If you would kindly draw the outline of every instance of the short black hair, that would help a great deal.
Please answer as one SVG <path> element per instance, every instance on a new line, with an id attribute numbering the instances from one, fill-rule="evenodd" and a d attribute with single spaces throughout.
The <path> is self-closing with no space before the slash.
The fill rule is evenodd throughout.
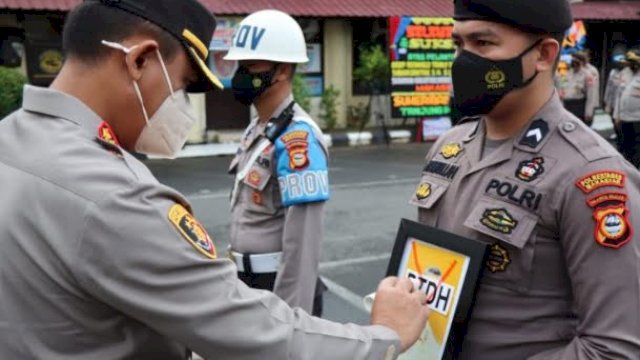
<path id="1" fill-rule="evenodd" d="M 106 57 L 112 50 L 101 44 L 102 39 L 113 42 L 120 42 L 129 36 L 136 34 L 144 34 L 152 37 L 158 42 L 161 54 L 166 61 L 170 61 L 182 47 L 179 41 L 170 34 L 151 22 L 123 10 L 107 6 L 98 2 L 83 2 L 72 10 L 67 17 L 63 32 L 63 50 L 66 58 L 73 58 L 88 63 L 97 63 Z"/>

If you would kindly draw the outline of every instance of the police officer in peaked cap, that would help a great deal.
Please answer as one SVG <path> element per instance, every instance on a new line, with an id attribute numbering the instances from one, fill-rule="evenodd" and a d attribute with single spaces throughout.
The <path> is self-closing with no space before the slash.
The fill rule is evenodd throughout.
<path id="1" fill-rule="evenodd" d="M 431 192 L 417 191 L 409 202 L 417 207 L 419 222 L 486 243 L 490 250 L 463 342 L 448 352 L 448 357 L 456 359 L 526 360 L 640 359 L 640 246 L 635 232 L 640 224 L 640 174 L 613 147 L 562 106 L 553 81 L 564 33 L 572 24 L 570 5 L 564 0 L 518 1 L 496 0 L 455 0 L 453 38 L 458 48 L 452 74 L 457 107 L 468 117 L 440 138 L 427 153 L 418 190 L 430 187 Z"/>
<path id="2" fill-rule="evenodd" d="M 129 153 L 133 151 L 170 158 L 181 148 L 195 119 L 185 92 L 204 91 L 221 85 L 208 68 L 209 44 L 215 28 L 215 18 L 196 0 L 87 0 L 70 12 L 62 35 L 66 61 L 50 88 L 25 87 L 23 107 L 0 122 L 0 358 L 5 359 L 186 359 L 191 350 L 210 359 L 393 359 L 417 339 L 427 319 L 426 295 L 414 291 L 410 280 L 391 278 L 382 281 L 369 327 L 348 326 L 313 318 L 300 309 L 293 309 L 272 293 L 250 289 L 237 278 L 237 266 L 216 251 L 214 239 L 196 219 L 185 196 L 159 183 L 145 166 Z"/>

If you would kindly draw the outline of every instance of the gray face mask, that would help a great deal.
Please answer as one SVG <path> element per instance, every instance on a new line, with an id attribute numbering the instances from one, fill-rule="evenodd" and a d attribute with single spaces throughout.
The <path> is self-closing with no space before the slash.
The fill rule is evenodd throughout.
<path id="1" fill-rule="evenodd" d="M 186 142 L 188 135 L 196 120 L 194 111 L 189 102 L 186 92 L 182 90 L 174 91 L 166 66 L 159 51 L 156 52 L 170 91 L 169 95 L 153 115 L 149 118 L 139 86 L 135 80 L 133 83 L 134 89 L 141 106 L 146 123 L 135 144 L 135 151 L 144 154 L 174 159 Z M 127 54 L 135 47 L 128 48 L 118 43 L 109 42 L 103 40 L 102 44 L 109 47 L 120 50 Z"/>

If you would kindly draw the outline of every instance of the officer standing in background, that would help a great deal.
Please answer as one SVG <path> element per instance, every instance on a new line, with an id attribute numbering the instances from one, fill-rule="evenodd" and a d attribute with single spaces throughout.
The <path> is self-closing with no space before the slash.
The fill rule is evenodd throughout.
<path id="1" fill-rule="evenodd" d="M 604 100 L 605 112 L 611 115 L 613 113 L 613 109 L 615 102 L 615 97 L 617 89 L 620 85 L 621 79 L 621 75 L 622 71 L 628 63 L 626 61 L 624 51 L 622 52 L 615 52 L 611 58 L 612 68 L 607 79 L 607 82 L 604 95 Z"/>
<path id="2" fill-rule="evenodd" d="M 619 124 L 622 135 L 622 146 L 621 151 L 625 158 L 637 167 L 640 167 L 640 49 L 634 48 L 627 52 L 627 59 L 632 76 L 628 83 L 621 92 L 619 102 L 619 109 L 618 113 L 619 119 Z"/>
<path id="3" fill-rule="evenodd" d="M 236 178 L 231 199 L 230 255 L 238 267 L 239 278 L 251 287 L 272 291 L 293 307 L 299 307 L 316 316 L 321 316 L 323 285 L 317 275 L 324 227 L 324 203 L 329 199 L 328 152 L 322 132 L 311 118 L 294 100 L 292 94 L 292 80 L 295 73 L 296 64 L 308 62 L 305 39 L 302 30 L 296 21 L 285 13 L 274 10 L 263 10 L 250 15 L 240 23 L 234 36 L 232 46 L 224 59 L 239 61 L 239 67 L 232 81 L 233 91 L 237 100 L 245 105 L 254 105 L 258 115 L 246 129 L 240 148 L 230 167 L 230 171 Z"/>
<path id="4" fill-rule="evenodd" d="M 563 82 L 561 84 L 559 89 L 562 100 L 566 109 L 590 126 L 593 120 L 593 115 L 599 101 L 597 79 L 586 66 L 586 57 L 581 53 L 573 53 L 572 58 L 571 67 L 568 71 Z"/>
<path id="5" fill-rule="evenodd" d="M 554 89 L 553 78 L 564 32 L 573 23 L 568 1 L 552 0 L 509 2 L 498 0 L 456 0 L 453 36 L 458 51 L 451 70 L 458 108 L 470 117 L 441 137 L 428 152 L 419 189 L 430 188 L 429 194 L 418 190 L 410 202 L 418 207 L 419 222 L 487 243 L 491 249 L 462 347 L 453 359 L 528 360 L 562 360 L 595 359 L 638 360 L 640 353 L 640 245 L 634 231 L 640 224 L 640 174 L 608 143 L 565 109 Z"/>
<path id="6" fill-rule="evenodd" d="M 624 50 L 620 51 L 619 48 L 615 50 L 611 60 L 612 64 L 612 69 L 609 74 L 607 81 L 604 97 L 604 102 L 605 110 L 611 117 L 616 135 L 616 145 L 619 151 L 622 151 L 622 140 L 623 136 L 621 131 L 619 122 L 616 121 L 613 116 L 616 103 L 616 96 L 622 81 L 622 75 L 623 71 L 628 64 L 625 58 Z"/>
<path id="7" fill-rule="evenodd" d="M 620 117 L 620 103 L 621 97 L 625 89 L 629 84 L 633 78 L 634 72 L 631 68 L 631 62 L 629 61 L 629 57 L 633 57 L 633 52 L 627 51 L 625 54 L 625 65 L 620 73 L 619 83 L 613 96 L 614 102 L 612 113 L 612 117 L 617 128 L 621 128 Z M 622 145 L 620 148 L 622 152 Z"/>
<path id="8" fill-rule="evenodd" d="M 597 97 L 596 101 L 596 106 L 600 106 L 600 72 L 597 67 L 592 64 L 591 59 L 592 61 L 590 49 L 586 49 L 578 53 L 583 57 L 584 61 L 585 67 L 589 72 L 592 76 L 594 78 Z"/>
<path id="9" fill-rule="evenodd" d="M 425 294 L 414 291 L 410 279 L 387 278 L 380 283 L 369 327 L 343 325 L 312 317 L 299 309 L 294 310 L 272 293 L 250 289 L 238 279 L 234 264 L 217 253 L 213 240 L 193 215 L 185 196 L 157 182 L 148 169 L 128 152 L 133 151 L 173 158 L 182 146 L 195 119 L 185 91 L 204 91 L 221 84 L 207 67 L 208 47 L 215 28 L 215 18 L 195 0 L 91 0 L 80 3 L 68 16 L 63 32 L 65 60 L 62 70 L 49 89 L 26 86 L 23 107 L 0 122 L 0 299 L 0 358 L 15 360 L 39 359 L 94 360 L 133 359 L 186 359 L 190 349 L 208 358 L 229 360 L 298 359 L 391 359 L 414 342 L 424 328 L 427 311 Z"/>

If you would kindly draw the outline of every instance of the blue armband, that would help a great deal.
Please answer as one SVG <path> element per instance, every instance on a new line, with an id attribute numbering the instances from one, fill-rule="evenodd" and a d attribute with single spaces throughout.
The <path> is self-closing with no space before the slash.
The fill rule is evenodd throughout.
<path id="1" fill-rule="evenodd" d="M 329 186 L 327 157 L 324 150 L 311 127 L 307 123 L 294 121 L 290 127 L 276 140 L 275 147 L 277 166 L 277 173 L 281 194 L 282 202 L 285 207 L 302 204 L 329 200 L 330 196 Z"/>

